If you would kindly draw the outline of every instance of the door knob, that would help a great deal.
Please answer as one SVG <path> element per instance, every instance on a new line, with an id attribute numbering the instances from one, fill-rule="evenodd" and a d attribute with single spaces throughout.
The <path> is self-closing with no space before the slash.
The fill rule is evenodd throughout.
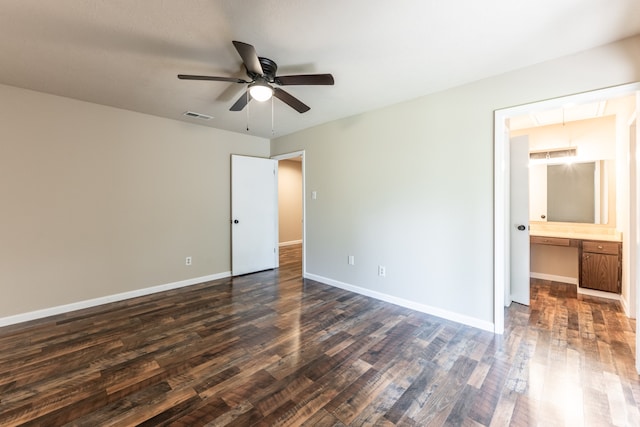
<path id="1" fill-rule="evenodd" d="M 240 221 L 236 219 L 232 222 L 235 224 L 238 224 L 239 222 Z"/>
<path id="2" fill-rule="evenodd" d="M 523 231 L 526 229 L 525 225 L 518 225 L 517 228 L 518 230 Z"/>

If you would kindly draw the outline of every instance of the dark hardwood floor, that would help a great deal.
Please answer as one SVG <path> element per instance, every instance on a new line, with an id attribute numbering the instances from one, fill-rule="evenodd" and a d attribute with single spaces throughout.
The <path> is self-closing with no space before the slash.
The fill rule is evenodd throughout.
<path id="1" fill-rule="evenodd" d="M 284 247 L 280 269 L 216 281 L 93 308 L 0 329 L 0 425 L 87 426 L 307 425 L 311 426 L 376 425 L 423 426 L 488 426 L 499 425 L 578 426 L 639 425 L 640 382 L 634 368 L 635 322 L 623 316 L 619 303 L 576 295 L 575 286 L 532 280 L 532 307 L 514 304 L 506 311 L 507 333 L 499 336 L 300 278 L 300 247 Z"/>

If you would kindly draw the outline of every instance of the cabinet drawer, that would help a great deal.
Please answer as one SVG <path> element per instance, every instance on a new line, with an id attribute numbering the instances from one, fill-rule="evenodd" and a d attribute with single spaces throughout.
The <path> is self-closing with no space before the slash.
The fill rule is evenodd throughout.
<path id="1" fill-rule="evenodd" d="M 566 238 L 547 237 L 535 236 L 530 236 L 530 243 L 533 244 L 554 245 L 555 246 L 570 246 L 570 239 Z"/>
<path id="2" fill-rule="evenodd" d="M 583 241 L 583 252 L 599 253 L 604 254 L 619 255 L 619 243 L 615 242 L 593 241 Z"/>

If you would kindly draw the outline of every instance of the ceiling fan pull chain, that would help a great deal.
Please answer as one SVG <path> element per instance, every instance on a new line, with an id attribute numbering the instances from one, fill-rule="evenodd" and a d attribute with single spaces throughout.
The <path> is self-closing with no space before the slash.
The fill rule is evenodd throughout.
<path id="1" fill-rule="evenodd" d="M 274 98 L 272 95 L 271 100 L 271 108 L 272 112 L 271 117 L 271 125 L 272 136 L 275 135 L 274 124 Z"/>
<path id="2" fill-rule="evenodd" d="M 247 114 L 247 120 L 246 127 L 247 133 L 249 130 L 249 116 L 250 118 L 249 111 L 249 92 L 248 90 L 244 93 L 246 94 L 247 102 L 246 104 L 247 106 L 246 110 Z"/>

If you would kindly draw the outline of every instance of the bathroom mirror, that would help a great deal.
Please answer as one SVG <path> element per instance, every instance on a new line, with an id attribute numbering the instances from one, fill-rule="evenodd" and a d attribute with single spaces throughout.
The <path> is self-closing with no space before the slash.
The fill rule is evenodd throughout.
<path id="1" fill-rule="evenodd" d="M 530 165 L 530 221 L 582 223 L 597 224 L 609 224 L 611 219 L 615 218 L 615 189 L 614 160 L 595 160 L 597 161 L 566 163 L 547 163 Z"/>

